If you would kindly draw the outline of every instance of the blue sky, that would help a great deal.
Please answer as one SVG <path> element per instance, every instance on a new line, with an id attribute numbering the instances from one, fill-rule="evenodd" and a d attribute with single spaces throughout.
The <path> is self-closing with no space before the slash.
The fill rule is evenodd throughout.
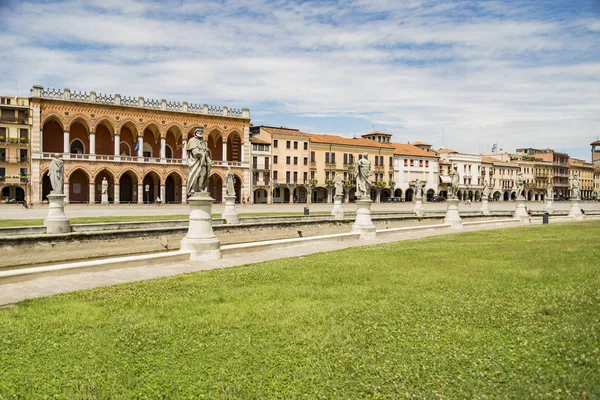
<path id="1" fill-rule="evenodd" d="M 0 31 L 4 56 L 0 61 L 0 94 L 14 94 L 18 82 L 20 94 L 25 94 L 33 84 L 79 90 L 250 108 L 253 123 L 293 127 L 312 132 L 338 134 L 351 137 L 376 129 L 393 134 L 395 142 L 422 141 L 467 152 L 488 151 L 494 142 L 507 151 L 530 146 L 555 148 L 589 160 L 591 144 L 600 134 L 600 2 L 596 0 L 562 1 L 451 1 L 395 0 L 288 1 L 284 0 L 196 1 L 72 0 L 0 1 Z"/>

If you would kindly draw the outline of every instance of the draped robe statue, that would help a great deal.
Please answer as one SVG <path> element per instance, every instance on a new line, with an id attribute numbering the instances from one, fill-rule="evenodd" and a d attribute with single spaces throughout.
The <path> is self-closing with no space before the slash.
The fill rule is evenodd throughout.
<path id="1" fill-rule="evenodd" d="M 578 199 L 580 198 L 580 194 L 579 185 L 580 187 L 579 180 L 579 174 L 574 172 L 571 185 L 571 198 Z"/>
<path id="2" fill-rule="evenodd" d="M 229 196 L 235 196 L 236 194 L 234 184 L 234 175 L 231 171 L 231 169 L 228 165 L 228 170 L 225 177 L 226 187 L 226 195 Z"/>
<path id="3" fill-rule="evenodd" d="M 48 174 L 49 176 L 52 188 L 51 194 L 63 194 L 64 170 L 64 162 L 60 159 L 58 154 L 55 154 L 55 156 L 50 163 Z"/>
<path id="4" fill-rule="evenodd" d="M 371 164 L 367 157 L 368 155 L 367 153 L 363 153 L 363 158 L 358 161 L 355 165 L 354 173 L 356 180 L 356 197 L 359 199 L 370 198 L 370 188 L 371 184 L 370 180 L 371 172 Z"/>
<path id="5" fill-rule="evenodd" d="M 517 186 L 516 193 L 516 199 L 518 199 L 522 197 L 524 198 L 524 180 L 523 176 L 521 172 L 520 171 L 516 180 L 516 188 Z"/>
<path id="6" fill-rule="evenodd" d="M 338 174 L 337 173 L 333 181 L 334 183 L 334 196 L 343 196 L 343 186 L 342 177 Z"/>
<path id="7" fill-rule="evenodd" d="M 488 183 L 487 181 L 484 181 L 484 186 L 482 195 L 482 199 L 488 199 L 490 192 L 489 188 Z"/>
<path id="8" fill-rule="evenodd" d="M 422 199 L 423 197 L 423 186 L 420 180 L 418 178 L 415 183 L 415 199 Z"/>
<path id="9" fill-rule="evenodd" d="M 452 170 L 450 173 L 451 179 L 450 194 L 450 198 L 455 199 L 457 198 L 458 189 L 459 181 L 458 166 L 454 165 Z"/>
<path id="10" fill-rule="evenodd" d="M 189 140 L 186 147 L 188 170 L 188 178 L 187 182 L 188 196 L 191 196 L 196 193 L 207 192 L 208 181 L 212 163 L 206 142 L 202 138 L 203 128 L 197 128 L 194 133 L 194 137 Z"/>

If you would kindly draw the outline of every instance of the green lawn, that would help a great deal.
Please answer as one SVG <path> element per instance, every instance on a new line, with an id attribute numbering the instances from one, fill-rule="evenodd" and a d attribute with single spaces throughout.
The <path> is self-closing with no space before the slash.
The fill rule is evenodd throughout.
<path id="1" fill-rule="evenodd" d="M 143 398 L 321 399 L 392 398 L 599 398 L 600 386 L 600 222 L 565 224 L 465 233 L 327 253 L 85 291 L 18 303 L 17 308 L 0 310 L 0 397 L 118 399 Z"/>

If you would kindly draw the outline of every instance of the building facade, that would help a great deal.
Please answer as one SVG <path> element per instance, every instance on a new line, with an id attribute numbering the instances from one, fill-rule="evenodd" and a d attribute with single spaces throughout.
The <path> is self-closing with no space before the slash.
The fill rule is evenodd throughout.
<path id="1" fill-rule="evenodd" d="M 26 200 L 30 201 L 31 194 L 29 182 L 30 176 L 30 151 L 31 117 L 28 98 L 0 96 L 0 202 L 5 202 L 13 199 L 20 202 Z"/>
<path id="2" fill-rule="evenodd" d="M 248 109 L 236 109 L 149 99 L 81 92 L 72 92 L 68 89 L 60 90 L 34 86 L 31 90 L 31 189 L 33 201 L 44 201 L 52 188 L 46 172 L 53 154 L 59 154 L 64 161 L 65 169 L 64 193 L 70 203 L 92 203 L 101 201 L 100 184 L 105 177 L 109 183 L 109 200 L 113 203 L 148 203 L 159 197 L 166 203 L 180 203 L 186 200 L 187 186 L 186 143 L 197 127 L 202 127 L 213 161 L 213 168 L 209 180 L 209 192 L 216 201 L 221 202 L 225 191 L 224 178 L 227 167 L 231 167 L 234 174 L 238 200 L 250 195 L 249 132 L 250 113 Z"/>
<path id="3" fill-rule="evenodd" d="M 590 199 L 593 197 L 594 189 L 594 169 L 593 164 L 581 159 L 569 158 L 569 171 L 570 175 L 569 182 L 569 196 L 571 196 L 571 192 L 570 188 L 572 183 L 574 174 L 578 174 L 579 178 L 580 192 L 580 197 L 583 199 Z"/>
<path id="4" fill-rule="evenodd" d="M 438 195 L 440 175 L 439 156 L 434 153 L 412 144 L 405 144 L 393 143 L 394 149 L 394 196 L 407 201 L 413 201 L 415 183 L 417 179 L 423 184 L 423 192 L 427 201 L 432 201 Z"/>

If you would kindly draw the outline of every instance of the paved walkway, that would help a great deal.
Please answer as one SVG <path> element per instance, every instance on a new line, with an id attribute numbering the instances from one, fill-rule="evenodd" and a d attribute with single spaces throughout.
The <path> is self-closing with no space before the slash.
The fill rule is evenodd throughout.
<path id="1" fill-rule="evenodd" d="M 167 263 L 160 265 L 114 269 L 92 272 L 71 272 L 64 275 L 44 276 L 27 281 L 0 285 L 0 305 L 5 305 L 28 299 L 98 287 L 175 275 L 192 272 L 237 266 L 284 258 L 305 256 L 311 254 L 336 250 L 358 246 L 389 243 L 425 237 L 456 233 L 462 231 L 442 230 L 438 232 L 423 231 L 407 232 L 387 236 L 367 241 L 350 241 L 311 243 L 310 245 L 302 245 L 276 250 L 268 250 L 257 252 L 228 255 L 217 261 L 199 262 L 187 261 L 183 262 Z M 492 224 L 486 225 L 465 226 L 464 231 L 482 230 L 524 226 L 518 224 Z M 541 225 L 541 219 L 537 218 L 531 225 Z"/>

